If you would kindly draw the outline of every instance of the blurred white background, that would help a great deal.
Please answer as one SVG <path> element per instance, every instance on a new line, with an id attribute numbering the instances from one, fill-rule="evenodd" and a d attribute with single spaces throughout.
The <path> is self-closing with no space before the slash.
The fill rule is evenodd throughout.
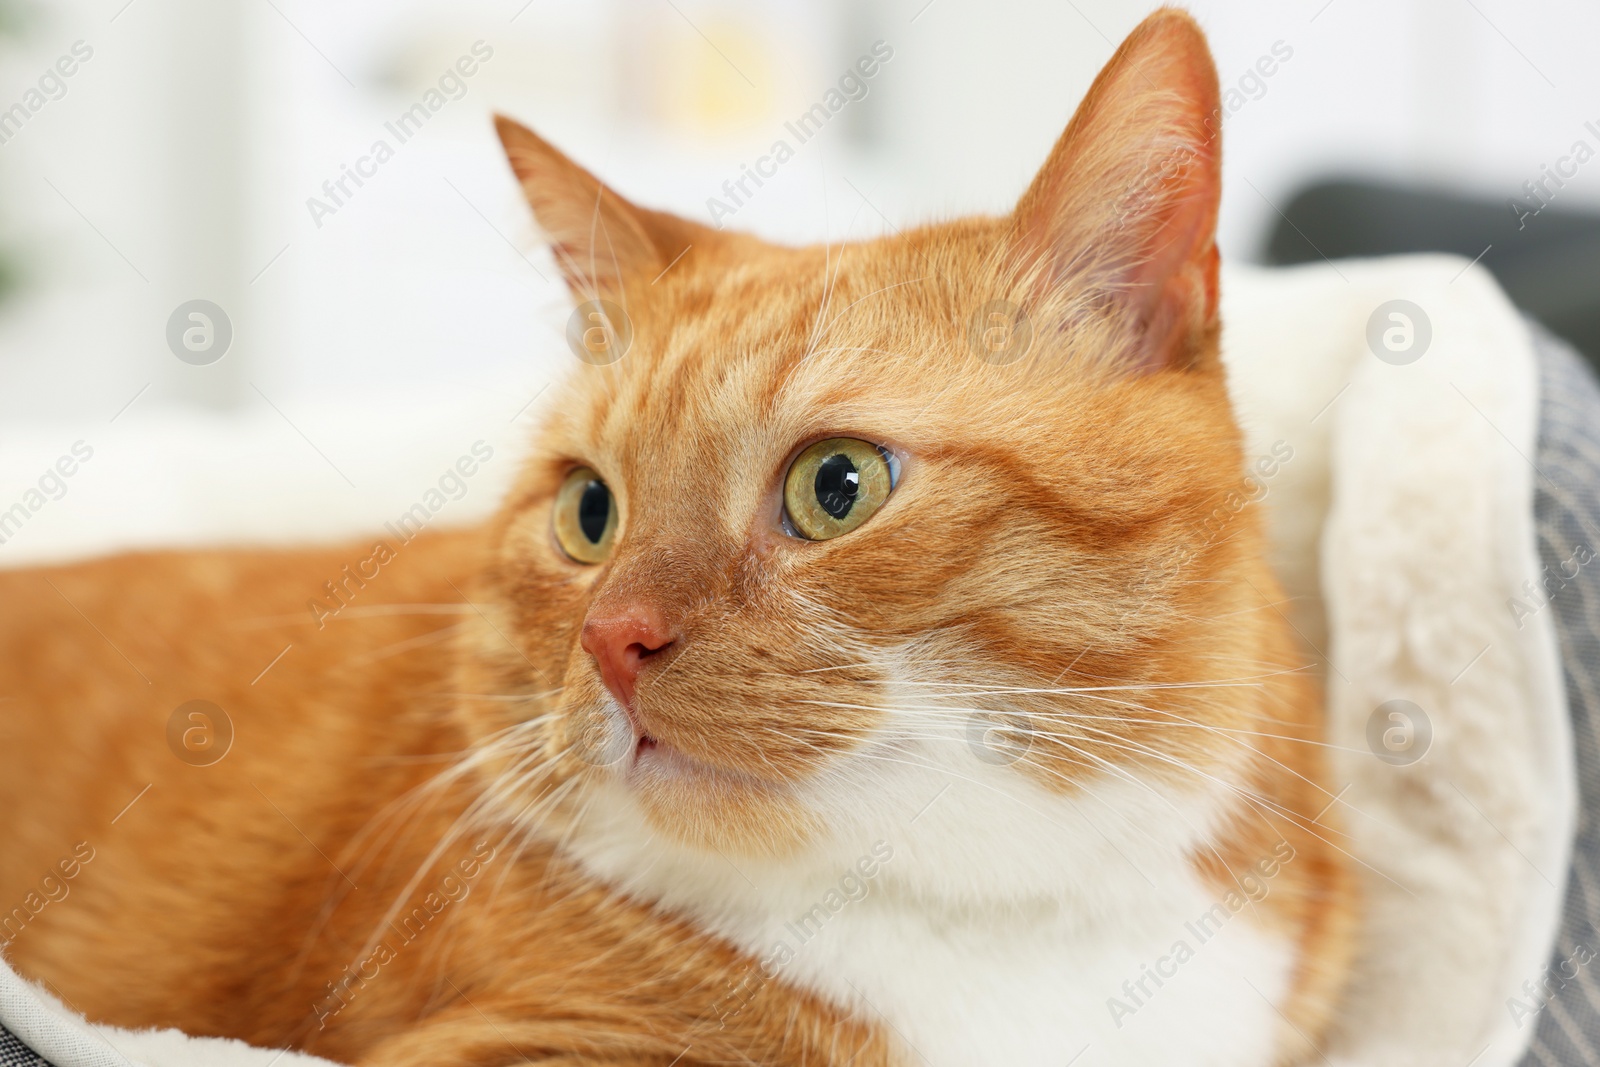
<path id="1" fill-rule="evenodd" d="M 2 0 L 0 109 L 24 106 L 0 123 L 0 261 L 12 285 L 0 303 L 0 450 L 25 423 L 122 428 L 216 412 L 231 420 L 264 419 L 327 454 L 308 462 L 332 486 L 361 468 L 359 435 L 340 431 L 345 418 L 410 419 L 461 397 L 487 398 L 515 416 L 568 356 L 560 340 L 568 305 L 496 144 L 489 116 L 498 109 L 533 126 L 632 199 L 708 222 L 707 200 L 758 157 L 880 39 L 894 52 L 868 86 L 741 208 L 728 224 L 787 241 L 839 240 L 931 218 L 1010 207 L 1116 44 L 1153 6 L 1146 0 L 339 0 Z M 1600 4 L 1530 0 L 1206 0 L 1190 5 L 1209 33 L 1224 85 L 1241 90 L 1225 124 L 1224 256 L 1253 259 L 1284 200 L 1313 175 L 1386 176 L 1506 200 L 1600 122 Z M 181 363 L 166 346 L 166 321 L 179 304 L 200 297 L 225 308 L 235 335 L 225 359 L 206 367 Z M 476 47 L 489 56 L 405 144 L 387 128 Z M 307 204 L 382 139 L 395 151 L 334 213 L 315 218 Z M 1559 194 L 1567 207 L 1600 204 L 1600 162 L 1588 163 Z M 73 48 L 93 53 L 47 93 L 28 95 Z M 1276 55 L 1270 78 L 1251 73 L 1261 57 Z M 27 486 L 0 485 L 1 508 Z"/>

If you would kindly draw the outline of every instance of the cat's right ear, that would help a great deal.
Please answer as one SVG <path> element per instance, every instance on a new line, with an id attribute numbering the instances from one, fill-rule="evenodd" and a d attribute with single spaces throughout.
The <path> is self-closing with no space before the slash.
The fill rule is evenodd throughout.
<path id="1" fill-rule="evenodd" d="M 1013 241 L 1034 296 L 1063 318 L 1109 312 L 1126 333 L 1120 359 L 1136 373 L 1195 364 L 1216 326 L 1218 271 L 1215 231 L 1220 194 L 1220 98 L 1215 67 L 1201 30 L 1187 14 L 1167 7 L 1150 16 L 1131 33 L 1103 69 L 1013 215 Z"/>
<path id="2" fill-rule="evenodd" d="M 508 159 L 538 223 L 546 235 L 570 291 L 578 301 L 602 298 L 623 299 L 629 279 L 649 280 L 693 243 L 692 223 L 632 205 L 531 130 L 499 114 L 494 122 Z"/>

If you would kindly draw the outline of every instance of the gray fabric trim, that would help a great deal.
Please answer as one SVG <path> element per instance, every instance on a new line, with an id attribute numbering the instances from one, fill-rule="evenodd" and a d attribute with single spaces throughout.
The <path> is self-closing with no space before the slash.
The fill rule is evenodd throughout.
<path id="1" fill-rule="evenodd" d="M 50 1067 L 49 1063 L 8 1030 L 0 1025 L 0 1067 Z"/>
<path id="2" fill-rule="evenodd" d="M 1600 892 L 1600 385 L 1591 369 L 1563 342 L 1531 323 L 1540 368 L 1541 400 L 1535 503 L 1535 519 L 1546 593 L 1519 597 L 1530 608 L 1552 611 L 1559 642 L 1572 723 L 1580 800 L 1575 841 L 1560 930 L 1548 970 L 1524 989 L 1523 1003 L 1538 1011 L 1523 1022 L 1537 1028 L 1521 1067 L 1578 1067 L 1600 1063 Z M 1547 607 L 1538 606 L 1547 594 Z"/>

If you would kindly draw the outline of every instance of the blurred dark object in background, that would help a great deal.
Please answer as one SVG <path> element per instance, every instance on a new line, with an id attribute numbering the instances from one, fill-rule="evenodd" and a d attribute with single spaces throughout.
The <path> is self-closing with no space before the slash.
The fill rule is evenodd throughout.
<path id="1" fill-rule="evenodd" d="M 1271 265 L 1285 265 L 1332 259 L 1433 251 L 1458 254 L 1486 265 L 1519 307 L 1578 348 L 1592 365 L 1600 370 L 1600 215 L 1546 206 L 1532 196 L 1519 196 L 1514 202 L 1474 199 L 1410 187 L 1353 180 L 1320 181 L 1293 196 L 1269 237 L 1263 259 Z"/>

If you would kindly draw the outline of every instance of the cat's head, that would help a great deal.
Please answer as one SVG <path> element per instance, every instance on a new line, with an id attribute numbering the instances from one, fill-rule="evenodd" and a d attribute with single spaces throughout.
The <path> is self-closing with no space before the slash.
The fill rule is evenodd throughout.
<path id="1" fill-rule="evenodd" d="M 911 819 L 943 782 L 1055 797 L 1136 764 L 1159 777 L 1172 754 L 1202 764 L 1208 748 L 1181 720 L 1215 720 L 1225 699 L 1186 682 L 1251 674 L 1235 657 L 1250 610 L 1241 600 L 1239 570 L 1258 549 L 1250 525 L 1217 527 L 1218 505 L 1239 483 L 1242 459 L 1217 355 L 1218 87 L 1202 34 L 1186 15 L 1163 10 L 1138 27 L 1106 67 L 1015 210 L 843 245 L 785 248 L 631 205 L 525 128 L 499 122 L 511 163 L 580 303 L 576 359 L 496 525 L 479 656 L 494 667 L 480 689 L 529 699 L 484 703 L 475 714 L 480 735 L 533 719 L 540 747 L 501 767 L 501 789 L 529 811 L 594 804 L 682 846 L 768 856 Z"/>

